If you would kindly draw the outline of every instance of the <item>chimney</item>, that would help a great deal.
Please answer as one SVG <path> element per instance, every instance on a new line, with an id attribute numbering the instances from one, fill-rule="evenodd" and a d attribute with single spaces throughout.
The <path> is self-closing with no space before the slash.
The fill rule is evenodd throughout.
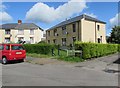
<path id="1" fill-rule="evenodd" d="M 18 24 L 22 24 L 22 20 L 18 20 Z"/>

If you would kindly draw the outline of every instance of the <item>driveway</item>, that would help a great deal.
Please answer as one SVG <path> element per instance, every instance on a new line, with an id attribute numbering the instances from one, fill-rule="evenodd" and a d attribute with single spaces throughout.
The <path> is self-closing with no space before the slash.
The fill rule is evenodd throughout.
<path id="1" fill-rule="evenodd" d="M 6 65 L 2 65 L 2 85 L 5 86 L 118 86 L 118 75 L 119 71 L 118 68 L 118 64 L 113 63 L 114 61 L 118 59 L 118 54 L 114 54 L 116 55 L 112 55 L 88 61 L 80 63 L 69 63 L 59 64 L 59 62 L 55 62 L 58 64 L 48 63 L 50 64 L 42 64 L 40 65 L 28 63 L 27 62 L 10 64 Z"/>

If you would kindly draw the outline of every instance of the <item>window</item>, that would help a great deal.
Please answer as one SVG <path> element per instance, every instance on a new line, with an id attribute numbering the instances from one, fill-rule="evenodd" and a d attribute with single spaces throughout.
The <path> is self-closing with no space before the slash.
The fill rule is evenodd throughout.
<path id="1" fill-rule="evenodd" d="M 3 50 L 4 48 L 4 46 L 2 45 L 0 45 L 0 50 Z"/>
<path id="2" fill-rule="evenodd" d="M 32 37 L 30 37 L 30 43 L 34 43 L 34 38 Z"/>
<path id="3" fill-rule="evenodd" d="M 13 50 L 23 50 L 25 49 L 21 46 L 16 46 L 14 45 L 10 48 Z"/>
<path id="4" fill-rule="evenodd" d="M 34 29 L 30 29 L 30 35 L 34 35 Z"/>
<path id="5" fill-rule="evenodd" d="M 53 42 L 55 45 L 57 43 L 56 39 L 54 39 Z"/>
<path id="6" fill-rule="evenodd" d="M 76 24 L 75 23 L 71 26 L 73 26 L 73 32 L 76 32 Z"/>
<path id="7" fill-rule="evenodd" d="M 99 32 L 100 28 L 100 25 L 97 25 L 97 29 Z"/>
<path id="8" fill-rule="evenodd" d="M 46 34 L 44 32 L 43 37 L 46 37 Z"/>
<path id="9" fill-rule="evenodd" d="M 24 30 L 23 29 L 19 29 L 18 32 L 18 34 L 23 35 L 24 34 Z"/>
<path id="10" fill-rule="evenodd" d="M 6 50 L 10 50 L 10 45 L 6 45 Z"/>
<path id="11" fill-rule="evenodd" d="M 50 31 L 48 31 L 48 36 L 50 36 Z"/>
<path id="12" fill-rule="evenodd" d="M 10 42 L 10 38 L 5 38 L 5 43 L 9 43 Z"/>
<path id="13" fill-rule="evenodd" d="M 62 38 L 62 45 L 65 46 L 66 46 L 66 38 Z"/>
<path id="14" fill-rule="evenodd" d="M 73 37 L 73 44 L 76 40 L 76 37 Z"/>
<path id="15" fill-rule="evenodd" d="M 64 34 L 65 36 L 66 32 L 66 26 L 63 26 L 62 29 L 62 34 Z"/>
<path id="16" fill-rule="evenodd" d="M 50 40 L 48 40 L 49 45 L 50 44 Z"/>
<path id="17" fill-rule="evenodd" d="M 5 32 L 5 34 L 10 34 L 10 29 L 6 29 Z"/>
<path id="18" fill-rule="evenodd" d="M 55 29 L 54 32 L 54 36 L 57 36 L 57 29 Z"/>

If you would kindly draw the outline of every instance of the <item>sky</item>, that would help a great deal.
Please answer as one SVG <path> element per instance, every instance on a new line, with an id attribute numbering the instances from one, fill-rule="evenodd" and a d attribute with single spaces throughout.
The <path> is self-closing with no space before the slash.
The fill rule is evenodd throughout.
<path id="1" fill-rule="evenodd" d="M 107 23 L 106 26 L 106 35 L 109 35 L 113 26 L 118 24 L 118 17 L 120 14 L 118 11 L 118 2 L 87 2 L 83 0 L 81 1 L 83 2 L 73 2 L 73 0 L 71 0 L 67 2 L 4 2 L 0 4 L 0 16 L 0 21 L 2 24 L 7 23 L 17 23 L 18 20 L 22 20 L 23 23 L 31 23 L 31 22 L 36 24 L 41 27 L 41 28 L 45 30 L 50 28 L 63 21 L 67 19 L 74 18 L 72 17 L 78 16 L 82 14 L 85 14 L 91 16 Z"/>

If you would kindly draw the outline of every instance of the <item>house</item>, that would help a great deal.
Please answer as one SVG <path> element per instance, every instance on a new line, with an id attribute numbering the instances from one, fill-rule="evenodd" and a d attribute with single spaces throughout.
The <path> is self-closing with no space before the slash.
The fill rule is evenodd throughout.
<path id="1" fill-rule="evenodd" d="M 69 45 L 74 43 L 74 41 L 88 42 L 99 43 L 106 43 L 106 23 L 95 18 L 88 16 L 84 14 L 79 16 L 78 16 L 62 22 L 54 26 L 46 31 L 46 42 L 52 44 L 59 44 L 63 46 Z"/>
<path id="2" fill-rule="evenodd" d="M 18 23 L 10 23 L 4 24 L 0 26 L 0 43 L 7 43 L 12 42 L 17 43 L 19 41 L 26 41 L 24 42 L 33 44 L 38 42 L 42 40 L 40 39 L 43 38 L 43 29 L 42 29 L 38 26 L 33 23 L 22 23 L 22 21 L 20 20 L 18 20 Z"/>

